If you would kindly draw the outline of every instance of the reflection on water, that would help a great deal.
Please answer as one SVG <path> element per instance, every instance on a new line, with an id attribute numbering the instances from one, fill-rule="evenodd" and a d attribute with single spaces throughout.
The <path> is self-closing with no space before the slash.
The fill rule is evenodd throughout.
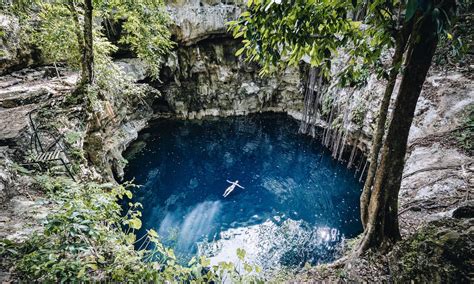
<path id="1" fill-rule="evenodd" d="M 332 260 L 334 255 L 340 248 L 341 241 L 345 238 L 338 229 L 326 227 L 312 227 L 302 220 L 297 221 L 290 219 L 282 221 L 277 217 L 257 225 L 230 229 L 220 233 L 220 239 L 212 241 L 203 241 L 198 243 L 198 248 L 199 254 L 209 256 L 212 266 L 222 261 L 229 261 L 238 262 L 238 258 L 235 253 L 238 247 L 246 250 L 249 259 L 251 263 L 257 264 L 265 270 L 277 269 L 281 266 L 301 266 L 307 263 L 322 263 Z"/>
<path id="2" fill-rule="evenodd" d="M 237 247 L 245 248 L 250 258 L 263 266 L 286 265 L 302 265 L 306 262 L 317 263 L 331 260 L 339 243 L 345 238 L 354 236 L 361 231 L 358 202 L 361 186 L 347 169 L 333 160 L 327 151 L 316 142 L 297 133 L 298 125 L 294 120 L 282 115 L 256 115 L 215 120 L 191 121 L 161 120 L 139 135 L 140 151 L 130 151 L 133 155 L 126 170 L 126 177 L 143 186 L 135 193 L 134 199 L 144 204 L 142 233 L 151 228 L 157 230 L 166 244 L 173 247 L 177 253 L 184 261 L 197 252 L 211 256 L 214 261 L 233 259 Z M 221 196 L 229 185 L 225 180 L 237 180 L 246 189 L 236 188 L 226 199 Z"/>
<path id="3" fill-rule="evenodd" d="M 189 213 L 185 214 L 179 210 L 171 212 L 167 212 L 164 218 L 161 222 L 158 232 L 162 238 L 170 240 L 176 238 L 176 250 L 179 252 L 183 252 L 192 251 L 193 246 L 200 240 L 206 237 L 211 230 L 215 219 L 221 209 L 221 201 L 205 201 L 195 206 Z M 178 235 L 173 236 L 173 232 Z M 184 221 L 182 217 L 182 216 L 184 216 Z"/>

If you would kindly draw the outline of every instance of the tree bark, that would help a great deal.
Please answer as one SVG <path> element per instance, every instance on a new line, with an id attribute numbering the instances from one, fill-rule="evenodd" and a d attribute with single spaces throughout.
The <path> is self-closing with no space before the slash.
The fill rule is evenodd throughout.
<path id="1" fill-rule="evenodd" d="M 415 19 L 415 23 L 411 36 L 411 40 L 405 65 L 404 73 L 393 112 L 393 117 L 388 130 L 387 137 L 384 144 L 380 165 L 376 173 L 373 191 L 370 198 L 368 210 L 368 219 L 362 240 L 355 253 L 360 254 L 370 248 L 377 248 L 386 249 L 390 247 L 401 238 L 398 223 L 398 195 L 401 183 L 408 137 L 417 102 L 437 45 L 438 39 L 435 23 L 430 15 L 423 16 L 420 12 Z"/>
<path id="2" fill-rule="evenodd" d="M 397 34 L 395 44 L 395 51 L 392 59 L 391 68 L 387 84 L 380 107 L 377 122 L 376 128 L 372 142 L 372 146 L 370 154 L 370 164 L 367 176 L 360 199 L 361 221 L 365 230 L 368 218 L 368 210 L 373 182 L 378 164 L 379 153 L 383 143 L 383 139 L 385 132 L 385 125 L 387 120 L 387 116 L 391 98 L 396 82 L 400 67 L 402 63 L 404 53 L 411 30 L 413 25 L 413 21 L 409 21 Z"/>
<path id="3" fill-rule="evenodd" d="M 84 36 L 84 47 L 82 51 L 82 85 L 90 85 L 94 83 L 94 65 L 93 42 L 93 9 L 92 0 L 84 0 L 84 26 L 83 30 Z"/>

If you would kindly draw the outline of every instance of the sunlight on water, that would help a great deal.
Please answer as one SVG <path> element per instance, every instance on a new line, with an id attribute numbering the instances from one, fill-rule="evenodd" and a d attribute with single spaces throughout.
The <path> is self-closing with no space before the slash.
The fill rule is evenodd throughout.
<path id="1" fill-rule="evenodd" d="M 177 241 L 176 246 L 176 251 L 191 251 L 195 244 L 204 237 L 206 237 L 208 233 L 212 228 L 215 219 L 221 209 L 221 201 L 206 201 L 201 203 L 200 203 L 192 209 L 190 213 L 184 214 L 181 211 L 167 212 L 159 228 L 159 235 L 168 240 L 171 236 L 169 235 L 176 230 L 178 234 L 176 237 Z M 181 216 L 185 216 L 183 221 Z"/>
<path id="2" fill-rule="evenodd" d="M 174 248 L 176 253 L 184 262 L 197 253 L 209 256 L 214 263 L 236 259 L 236 248 L 244 248 L 250 261 L 259 264 L 267 270 L 279 266 L 303 266 L 306 262 L 313 263 L 327 262 L 334 258 L 342 241 L 361 232 L 359 217 L 359 198 L 361 186 L 354 177 L 354 173 L 332 159 L 328 152 L 316 141 L 297 133 L 298 123 L 285 115 L 263 114 L 250 116 L 196 121 L 160 120 L 143 132 L 129 150 L 129 164 L 126 170 L 126 177 L 143 186 L 135 193 L 134 200 L 143 203 L 143 227 L 139 234 L 144 234 L 146 229 L 152 228 L 157 231 L 165 244 Z M 237 181 L 244 189 L 237 187 L 225 199 L 222 195 L 229 184 L 226 180 Z"/>

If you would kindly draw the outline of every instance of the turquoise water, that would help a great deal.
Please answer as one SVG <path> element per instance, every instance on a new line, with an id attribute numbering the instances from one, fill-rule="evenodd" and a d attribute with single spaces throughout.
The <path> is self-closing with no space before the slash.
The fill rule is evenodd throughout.
<path id="1" fill-rule="evenodd" d="M 126 169 L 126 177 L 143 186 L 135 192 L 134 199 L 143 204 L 143 227 L 139 235 L 152 228 L 158 232 L 164 243 L 174 248 L 177 255 L 184 261 L 197 253 L 206 255 L 216 261 L 232 258 L 237 247 L 245 247 L 249 259 L 265 267 L 279 265 L 300 266 L 307 262 L 315 264 L 332 260 L 341 241 L 359 234 L 362 230 L 359 218 L 359 198 L 362 185 L 356 179 L 353 172 L 331 158 L 330 153 L 315 140 L 297 133 L 298 123 L 286 115 L 260 114 L 243 117 L 208 119 L 199 121 L 159 120 L 140 134 L 138 139 L 127 152 L 129 163 Z M 221 196 L 229 185 L 226 180 L 237 181 L 245 189 L 237 188 L 225 198 Z"/>

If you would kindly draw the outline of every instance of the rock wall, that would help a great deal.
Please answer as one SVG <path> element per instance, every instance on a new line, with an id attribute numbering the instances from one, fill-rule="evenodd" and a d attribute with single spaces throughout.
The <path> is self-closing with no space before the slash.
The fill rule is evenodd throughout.
<path id="1" fill-rule="evenodd" d="M 156 86 L 162 93 L 162 99 L 156 102 L 154 109 L 160 113 L 170 113 L 186 118 L 200 118 L 207 115 L 218 116 L 241 115 L 257 112 L 268 111 L 282 112 L 301 111 L 303 104 L 301 77 L 299 70 L 295 69 L 288 69 L 274 76 L 262 77 L 258 75 L 259 69 L 257 65 L 247 63 L 234 55 L 240 44 L 235 40 L 227 38 L 208 39 L 191 46 L 180 46 L 170 57 L 164 67 L 160 79 L 162 83 Z"/>
<path id="2" fill-rule="evenodd" d="M 210 115 L 217 116 L 242 115 L 255 112 L 270 111 L 293 113 L 302 111 L 303 103 L 302 86 L 300 69 L 289 69 L 270 77 L 262 77 L 258 76 L 259 68 L 256 64 L 245 63 L 242 59 L 235 56 L 235 52 L 241 47 L 239 41 L 231 39 L 227 31 L 226 22 L 236 19 L 245 8 L 245 0 L 174 0 L 167 2 L 168 9 L 174 22 L 172 26 L 173 38 L 179 45 L 166 62 L 160 79 L 163 83 L 154 85 L 162 92 L 163 97 L 157 101 L 154 107 L 158 113 L 169 113 L 186 118 L 199 118 Z"/>
<path id="3" fill-rule="evenodd" d="M 32 58 L 32 50 L 26 47 L 21 41 L 21 28 L 18 19 L 9 15 L 3 14 L 0 10 L 0 75 L 5 73 L 10 70 L 28 66 L 33 63 Z"/>
<path id="4" fill-rule="evenodd" d="M 226 23 L 237 18 L 243 10 L 243 1 L 235 0 L 173 0 L 169 0 L 167 4 L 168 10 L 174 23 L 172 29 L 175 41 L 183 45 L 189 46 L 209 37 L 218 36 L 226 33 L 227 28 Z"/>

